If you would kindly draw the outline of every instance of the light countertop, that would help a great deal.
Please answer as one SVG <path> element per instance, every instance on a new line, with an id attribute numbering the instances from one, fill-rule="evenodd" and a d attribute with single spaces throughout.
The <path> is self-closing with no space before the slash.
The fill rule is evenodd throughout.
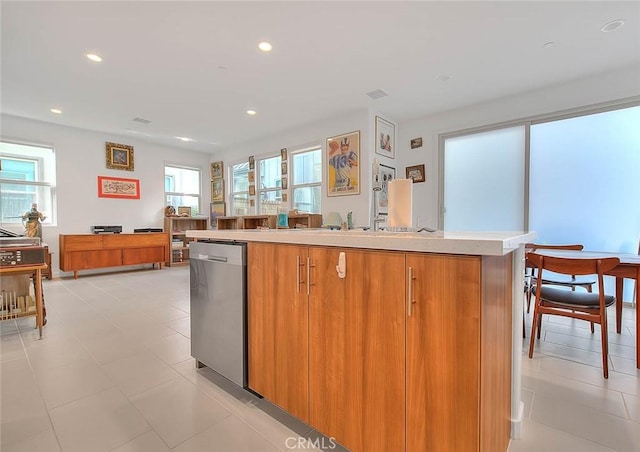
<path id="1" fill-rule="evenodd" d="M 187 237 L 203 240 L 207 239 L 216 240 L 250 242 L 265 242 L 371 249 L 474 255 L 505 255 L 517 248 L 520 244 L 534 241 L 536 232 L 449 232 L 439 231 L 431 233 L 427 232 L 392 232 L 384 231 L 376 232 L 357 229 L 345 231 L 321 229 L 302 229 L 276 230 L 236 229 L 234 230 L 190 230 L 185 233 Z"/>

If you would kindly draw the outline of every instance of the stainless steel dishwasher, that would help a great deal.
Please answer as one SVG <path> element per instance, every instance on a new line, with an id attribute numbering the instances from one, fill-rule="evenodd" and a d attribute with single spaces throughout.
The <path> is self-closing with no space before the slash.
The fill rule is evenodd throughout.
<path id="1" fill-rule="evenodd" d="M 196 360 L 197 368 L 205 365 L 240 386 L 247 387 L 246 353 L 246 243 L 205 241 L 190 243 L 190 281 L 191 333 L 191 354 Z"/>

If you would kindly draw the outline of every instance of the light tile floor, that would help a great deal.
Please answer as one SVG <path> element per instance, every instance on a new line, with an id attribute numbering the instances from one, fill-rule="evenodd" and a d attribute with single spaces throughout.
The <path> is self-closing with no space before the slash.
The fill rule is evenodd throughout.
<path id="1" fill-rule="evenodd" d="M 330 445 L 328 440 L 274 406 L 233 385 L 207 368 L 196 369 L 190 351 L 188 267 L 174 267 L 161 270 L 146 270 L 82 276 L 77 280 L 62 278 L 44 282 L 49 324 L 44 328 L 44 339 L 38 341 L 33 318 L 0 322 L 0 404 L 1 412 L 0 449 L 4 452 L 32 451 L 125 452 L 180 452 L 213 451 L 236 452 L 308 450 L 309 442 L 297 444 L 300 438 Z M 610 334 L 610 380 L 602 379 L 599 335 L 590 335 L 587 323 L 562 319 L 545 319 L 542 342 L 536 346 L 534 359 L 523 358 L 525 417 L 523 438 L 511 443 L 510 452 L 534 451 L 640 451 L 640 374 L 634 366 L 634 310 L 625 309 L 623 335 Z"/>

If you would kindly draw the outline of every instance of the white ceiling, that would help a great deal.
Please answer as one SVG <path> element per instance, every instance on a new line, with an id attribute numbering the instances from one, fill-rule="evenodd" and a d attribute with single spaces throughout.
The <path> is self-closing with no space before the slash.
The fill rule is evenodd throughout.
<path id="1" fill-rule="evenodd" d="M 157 143 L 208 152 L 337 115 L 370 108 L 398 122 L 414 119 L 428 114 L 559 83 L 640 63 L 640 3 L 636 1 L 503 2 L 371 2 L 269 2 L 14 2 L 2 1 L 1 107 L 2 113 L 115 134 L 129 134 Z M 623 19 L 626 26 L 612 33 L 601 33 L 601 26 L 614 19 Z M 374 102 L 364 94 L 379 88 L 390 95 Z M 258 50 L 257 43 L 264 39 L 271 41 L 275 49 L 267 54 Z M 105 60 L 98 65 L 83 56 L 88 52 L 99 53 Z M 136 117 L 152 120 L 149 126 L 131 121 Z M 193 143 L 182 143 L 175 136 L 193 137 Z M 63 110 L 63 115 L 50 114 L 50 107 Z M 251 118 L 245 112 L 250 107 L 259 112 Z M 437 79 L 442 75 L 452 76 L 446 83 Z M 555 46 L 544 48 L 548 41 L 556 42 Z"/>

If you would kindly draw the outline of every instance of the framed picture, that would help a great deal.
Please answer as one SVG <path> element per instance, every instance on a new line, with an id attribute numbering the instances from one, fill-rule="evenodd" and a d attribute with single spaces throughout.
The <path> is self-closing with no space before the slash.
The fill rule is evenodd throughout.
<path id="1" fill-rule="evenodd" d="M 284 160 L 281 164 L 281 173 L 282 175 L 286 175 L 287 173 L 287 162 L 285 161 Z"/>
<path id="2" fill-rule="evenodd" d="M 285 148 L 281 149 L 281 160 L 284 162 L 288 161 L 287 160 L 287 150 L 288 149 Z"/>
<path id="3" fill-rule="evenodd" d="M 191 207 L 189 206 L 179 206 L 178 209 L 178 216 L 183 217 L 191 217 Z"/>
<path id="4" fill-rule="evenodd" d="M 418 137 L 410 140 L 410 148 L 413 149 L 417 148 L 422 147 L 423 144 L 422 137 Z"/>
<path id="5" fill-rule="evenodd" d="M 360 154 L 360 131 L 357 131 L 328 138 L 326 143 L 327 183 L 328 196 L 334 196 L 355 195 L 360 193 L 360 172 L 359 168 Z"/>
<path id="6" fill-rule="evenodd" d="M 282 202 L 286 203 L 288 200 L 288 198 L 287 193 L 282 193 Z"/>
<path id="7" fill-rule="evenodd" d="M 375 135 L 376 139 L 375 152 L 392 159 L 395 158 L 395 124 L 392 123 L 376 115 L 375 124 Z"/>
<path id="8" fill-rule="evenodd" d="M 255 180 L 255 175 L 254 171 L 249 171 L 248 174 L 248 181 L 249 183 L 253 183 Z"/>
<path id="9" fill-rule="evenodd" d="M 224 179 L 218 179 L 211 182 L 211 196 L 212 202 L 220 202 L 224 201 Z"/>
<path id="10" fill-rule="evenodd" d="M 425 174 L 425 167 L 424 163 L 419 165 L 410 166 L 406 168 L 406 179 L 412 179 L 414 183 L 425 182 L 426 179 Z"/>
<path id="11" fill-rule="evenodd" d="M 396 169 L 392 167 L 383 164 L 379 164 L 379 172 L 382 189 L 377 193 L 376 199 L 377 211 L 378 215 L 388 215 L 388 186 L 389 182 L 396 178 Z"/>
<path id="12" fill-rule="evenodd" d="M 249 156 L 248 160 L 249 164 L 249 168 L 250 170 L 254 170 L 255 166 L 255 160 L 254 156 Z"/>
<path id="13" fill-rule="evenodd" d="M 211 227 L 217 228 L 217 218 L 225 215 L 225 202 L 211 202 L 210 205 L 210 217 Z"/>
<path id="14" fill-rule="evenodd" d="M 98 196 L 102 198 L 140 199 L 140 180 L 138 179 L 119 178 L 115 177 L 98 176 Z"/>
<path id="15" fill-rule="evenodd" d="M 124 145 L 110 142 L 106 142 L 106 168 L 130 171 L 134 171 L 134 150 L 133 146 Z"/>
<path id="16" fill-rule="evenodd" d="M 250 199 L 250 207 L 254 207 L 255 205 L 255 201 L 254 199 Z"/>
<path id="17" fill-rule="evenodd" d="M 287 177 L 282 177 L 281 182 L 281 188 L 284 190 L 288 189 L 288 181 Z"/>
<path id="18" fill-rule="evenodd" d="M 251 196 L 255 196 L 255 185 L 249 185 L 249 195 Z"/>
<path id="19" fill-rule="evenodd" d="M 223 178 L 223 163 L 222 161 L 218 161 L 216 162 L 212 162 L 211 165 L 211 180 L 214 180 Z"/>

